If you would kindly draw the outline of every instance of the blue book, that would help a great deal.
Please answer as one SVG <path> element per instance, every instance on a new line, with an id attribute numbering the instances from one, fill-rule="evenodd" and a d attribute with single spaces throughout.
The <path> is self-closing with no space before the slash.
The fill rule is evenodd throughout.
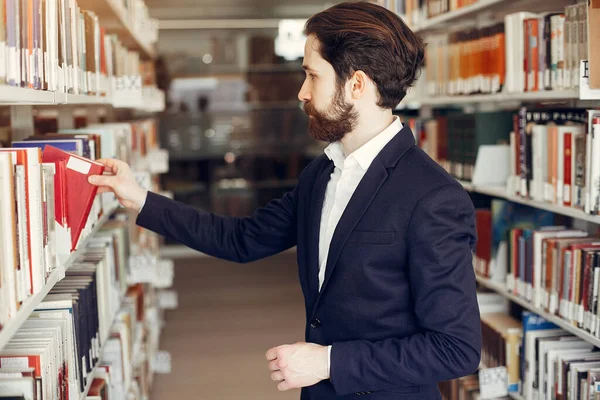
<path id="1" fill-rule="evenodd" d="M 17 148 L 26 148 L 39 147 L 43 151 L 46 145 L 49 145 L 55 147 L 64 151 L 72 153 L 83 157 L 83 145 L 82 140 L 78 139 L 73 139 L 69 140 L 46 140 L 18 141 L 12 142 L 12 147 Z"/>

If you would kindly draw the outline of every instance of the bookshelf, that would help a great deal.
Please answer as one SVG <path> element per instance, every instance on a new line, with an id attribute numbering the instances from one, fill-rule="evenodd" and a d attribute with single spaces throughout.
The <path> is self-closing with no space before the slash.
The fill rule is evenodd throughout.
<path id="1" fill-rule="evenodd" d="M 508 393 L 509 397 L 515 400 L 525 400 L 525 398 L 517 393 Z"/>
<path id="2" fill-rule="evenodd" d="M 518 93 L 502 93 L 474 95 L 448 96 L 420 96 L 412 97 L 410 102 L 426 106 L 464 105 L 482 103 L 519 102 L 539 102 L 579 100 L 579 92 L 575 90 L 551 90 L 549 91 L 542 91 Z M 403 103 L 398 107 L 403 109 Z"/>
<path id="3" fill-rule="evenodd" d="M 443 24 L 461 22 L 477 13 L 484 11 L 489 11 L 494 8 L 508 2 L 507 0 L 481 0 L 476 3 L 459 9 L 455 11 L 446 13 L 432 18 L 427 19 L 413 28 L 415 32 L 423 33 L 431 30 Z"/>
<path id="4" fill-rule="evenodd" d="M 43 106 L 78 105 L 101 105 L 114 107 L 118 100 L 118 108 L 128 108 L 140 111 L 153 112 L 162 112 L 165 108 L 165 93 L 161 90 L 147 90 L 143 91 L 139 99 L 132 98 L 128 100 L 123 101 L 114 97 L 64 93 L 39 90 L 17 87 L 6 85 L 0 85 L 0 104 L 9 105 L 34 105 Z"/>
<path id="5" fill-rule="evenodd" d="M 575 208 L 562 206 L 550 203 L 540 202 L 523 198 L 523 197 L 508 194 L 505 187 L 473 185 L 471 182 L 459 181 L 467 191 L 504 199 L 509 201 L 552 212 L 584 221 L 590 222 L 596 224 L 600 224 L 600 216 L 592 215 L 586 213 L 581 210 Z"/>
<path id="6" fill-rule="evenodd" d="M 565 330 L 598 347 L 600 347 L 600 339 L 581 329 L 571 324 L 565 320 L 557 316 L 548 313 L 535 307 L 526 300 L 514 295 L 507 290 L 504 285 L 479 276 L 476 277 L 478 283 L 485 287 L 498 293 L 510 300 L 535 313 Z"/>
<path id="7" fill-rule="evenodd" d="M 26 299 L 21 306 L 14 318 L 10 319 L 8 324 L 0 329 L 0 350 L 8 343 L 11 338 L 19 329 L 54 286 L 59 281 L 64 277 L 64 273 L 79 257 L 89 241 L 99 230 L 110 217 L 117 208 L 116 207 L 110 212 L 105 214 L 96 224 L 88 236 L 80 242 L 76 250 L 69 257 L 64 264 L 52 271 L 42 291 Z"/>
<path id="8" fill-rule="evenodd" d="M 412 27 L 413 31 L 417 32 L 421 34 L 426 34 L 453 26 L 459 27 L 467 25 L 474 26 L 473 22 L 483 17 L 496 16 L 502 16 L 512 12 L 525 11 L 541 12 L 568 3 L 564 0 L 479 0 L 475 3 L 431 18 L 426 18 Z"/>
<path id="9" fill-rule="evenodd" d="M 123 43 L 130 49 L 139 51 L 144 58 L 149 59 L 156 59 L 156 51 L 153 46 L 153 44 L 144 33 L 134 30 L 132 21 L 128 21 L 127 12 L 123 4 L 115 0 L 78 0 L 78 4 L 83 8 L 92 11 L 98 15 L 101 25 L 105 26 L 108 32 L 118 34 Z"/>

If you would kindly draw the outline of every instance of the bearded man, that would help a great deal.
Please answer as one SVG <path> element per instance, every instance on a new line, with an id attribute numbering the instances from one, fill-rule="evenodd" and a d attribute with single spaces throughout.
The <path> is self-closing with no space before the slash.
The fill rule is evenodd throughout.
<path id="1" fill-rule="evenodd" d="M 471 374 L 480 362 L 481 332 L 472 254 L 476 238 L 473 203 L 460 184 L 416 145 L 412 131 L 391 113 L 417 78 L 423 64 L 424 44 L 394 13 L 369 2 L 340 3 L 308 19 L 303 67 L 307 76 L 298 96 L 308 114 L 310 135 L 329 144 L 324 153 L 303 169 L 296 188 L 244 219 L 206 213 L 139 188 L 127 164 L 114 160 L 101 160 L 114 176 L 91 177 L 90 182 L 101 187 L 100 192 L 113 191 L 123 206 L 139 211 L 138 225 L 174 239 L 194 249 L 219 258 L 244 263 L 267 257 L 296 246 L 299 276 L 306 307 L 306 342 L 275 346 L 266 352 L 268 369 L 279 390 L 302 388 L 301 400 L 353 399 L 361 394 L 377 400 L 405 399 L 424 400 L 441 399 L 436 383 Z"/>

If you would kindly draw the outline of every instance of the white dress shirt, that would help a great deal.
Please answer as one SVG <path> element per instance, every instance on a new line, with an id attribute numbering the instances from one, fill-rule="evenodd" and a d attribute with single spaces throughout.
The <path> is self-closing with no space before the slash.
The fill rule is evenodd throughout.
<path id="1" fill-rule="evenodd" d="M 344 156 L 343 146 L 340 142 L 331 143 L 325 150 L 327 157 L 334 162 L 335 168 L 330 177 L 326 190 L 322 211 L 320 227 L 319 252 L 319 291 L 324 281 L 326 265 L 331 241 L 335 230 L 342 215 L 354 192 L 373 161 L 379 153 L 402 128 L 402 124 L 398 116 L 394 116 L 394 120 L 390 126 L 348 156 Z"/>
<path id="2" fill-rule="evenodd" d="M 319 291 L 323 285 L 330 245 L 334 232 L 341 217 L 354 192 L 373 161 L 380 152 L 396 135 L 402 128 L 402 124 L 398 116 L 394 116 L 392 124 L 379 134 L 345 158 L 342 144 L 338 142 L 331 143 L 325 150 L 327 157 L 334 162 L 335 168 L 331 174 L 326 190 L 322 211 L 320 227 L 319 246 Z M 328 371 L 330 366 L 330 356 L 332 346 L 328 346 Z"/>

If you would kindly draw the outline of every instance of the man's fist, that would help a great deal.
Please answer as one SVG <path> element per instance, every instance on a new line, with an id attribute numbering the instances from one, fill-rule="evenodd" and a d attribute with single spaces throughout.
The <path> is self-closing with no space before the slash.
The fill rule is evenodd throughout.
<path id="1" fill-rule="evenodd" d="M 88 182 L 99 187 L 98 193 L 114 192 L 121 205 L 125 207 L 139 212 L 145 202 L 147 195 L 147 190 L 143 189 L 136 181 L 134 176 L 128 164 L 122 161 L 111 159 L 101 159 L 96 161 L 105 166 L 105 171 L 112 175 L 100 175 L 89 176 Z"/>
<path id="2" fill-rule="evenodd" d="M 278 382 L 277 388 L 281 391 L 297 388 L 311 386 L 321 381 L 329 378 L 328 347 L 310 343 L 297 343 L 292 345 L 285 345 L 273 348 L 266 353 L 266 357 L 269 362 L 268 367 L 271 372 L 272 381 Z"/>

